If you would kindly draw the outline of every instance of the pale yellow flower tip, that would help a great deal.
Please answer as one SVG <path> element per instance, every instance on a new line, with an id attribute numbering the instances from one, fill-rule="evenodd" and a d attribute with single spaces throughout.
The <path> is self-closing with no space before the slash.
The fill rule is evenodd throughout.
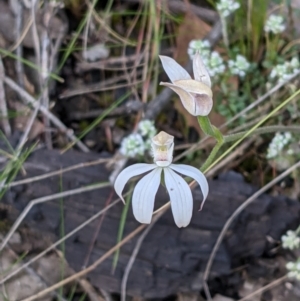
<path id="1" fill-rule="evenodd" d="M 174 138 L 172 135 L 170 135 L 163 131 L 161 131 L 161 132 L 152 138 L 152 152 L 154 160 L 155 163 L 159 166 L 167 166 L 171 164 L 173 158 Z"/>

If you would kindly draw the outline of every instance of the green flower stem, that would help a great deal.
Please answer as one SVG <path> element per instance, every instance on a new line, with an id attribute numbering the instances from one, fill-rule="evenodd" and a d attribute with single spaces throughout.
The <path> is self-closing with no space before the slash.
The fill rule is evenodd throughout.
<path id="1" fill-rule="evenodd" d="M 245 131 L 237 133 L 224 136 L 222 134 L 216 127 L 211 124 L 209 118 L 206 116 L 199 116 L 198 121 L 201 128 L 206 135 L 213 137 L 217 140 L 217 143 L 204 163 L 201 168 L 201 172 L 205 172 L 212 163 L 218 152 L 224 143 L 233 142 L 242 138 L 250 131 Z M 254 135 L 270 133 L 282 131 L 295 132 L 300 133 L 300 126 L 268 126 L 266 127 L 258 128 L 252 131 L 249 137 Z"/>
<path id="2" fill-rule="evenodd" d="M 300 133 L 300 126 L 268 126 L 260 128 L 254 130 L 249 136 L 253 136 L 254 135 L 271 133 L 276 132 L 280 132 L 278 131 L 285 132 L 293 132 Z M 235 141 L 243 137 L 248 131 L 244 131 L 238 133 L 226 135 L 227 136 L 223 136 L 224 139 L 224 143 L 231 142 Z"/>
<path id="3" fill-rule="evenodd" d="M 209 116 L 198 116 L 198 121 L 201 128 L 205 134 L 212 137 L 216 139 L 218 143 L 222 143 L 223 145 L 224 140 L 223 136 L 219 129 L 212 125 L 208 117 Z"/>
<path id="4" fill-rule="evenodd" d="M 214 138 L 217 140 L 217 144 L 214 147 L 212 151 L 201 168 L 201 171 L 205 171 L 212 163 L 219 150 L 222 146 L 224 143 L 224 138 L 222 134 L 219 129 L 212 125 L 208 117 L 209 116 L 198 116 L 198 121 L 201 128 L 205 134 Z"/>
<path id="5" fill-rule="evenodd" d="M 213 162 L 213 161 L 219 150 L 222 146 L 225 143 L 221 142 L 217 142 L 217 143 L 214 147 L 210 154 L 200 169 L 203 173 L 205 173 L 209 167 Z"/>
<path id="6" fill-rule="evenodd" d="M 229 42 L 228 38 L 227 25 L 226 17 L 223 16 L 221 12 L 220 14 L 220 18 L 222 26 L 222 34 L 224 43 L 227 49 L 229 48 Z"/>

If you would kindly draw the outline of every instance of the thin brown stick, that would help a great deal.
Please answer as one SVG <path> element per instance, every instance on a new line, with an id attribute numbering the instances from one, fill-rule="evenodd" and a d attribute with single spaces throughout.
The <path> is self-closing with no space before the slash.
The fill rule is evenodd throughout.
<path id="1" fill-rule="evenodd" d="M 3 129 L 6 136 L 10 136 L 11 134 L 11 129 L 10 124 L 8 118 L 8 113 L 4 87 L 3 81 L 5 76 L 4 68 L 1 57 L 0 55 L 0 114 L 1 114 L 0 118 Z"/>
<path id="2" fill-rule="evenodd" d="M 88 249 L 87 254 L 84 260 L 82 268 L 87 268 L 85 267 L 89 264 L 90 256 L 94 247 L 102 225 L 105 215 L 103 214 L 99 220 L 96 227 Z M 110 194 L 105 204 L 105 208 L 108 207 L 112 199 L 113 195 L 113 190 L 111 190 Z"/>
<path id="3" fill-rule="evenodd" d="M 1 252 L 24 219 L 33 206 L 37 204 L 43 203 L 48 201 L 73 195 L 102 188 L 110 186 L 110 183 L 106 182 L 107 183 L 100 183 L 88 186 L 66 191 L 35 199 L 29 202 L 28 204 L 17 219 L 13 225 L 10 229 L 8 233 L 5 237 L 0 246 L 0 250 Z"/>
<path id="4" fill-rule="evenodd" d="M 252 139 L 247 140 L 238 147 L 230 154 L 220 162 L 207 172 L 206 175 L 209 177 L 213 176 L 218 171 L 229 163 L 233 161 L 236 157 L 243 154 L 244 150 L 248 148 L 256 139 L 255 137 L 250 138 Z"/>
<path id="5" fill-rule="evenodd" d="M 126 266 L 122 280 L 121 285 L 121 301 L 126 301 L 126 289 L 128 277 L 134 263 L 137 255 L 143 242 L 145 238 L 158 220 L 159 219 L 155 219 L 144 231 L 140 236 L 138 239 L 134 249 L 130 258 Z"/>
<path id="6" fill-rule="evenodd" d="M 40 106 L 39 109 L 41 113 L 45 116 L 47 116 L 52 123 L 65 133 L 68 138 L 72 141 L 75 142 L 78 147 L 84 152 L 89 152 L 89 149 L 79 140 L 77 138 L 73 133 L 73 131 L 69 129 L 54 115 L 46 108 L 44 106 Z M 5 84 L 6 84 L 20 95 L 22 99 L 26 101 L 27 105 L 30 105 L 34 107 L 38 106 L 38 103 L 34 98 L 18 85 L 11 79 L 5 75 L 4 80 Z"/>
<path id="7" fill-rule="evenodd" d="M 238 300 L 238 301 L 242 301 L 249 300 L 249 298 L 251 298 L 257 295 L 258 294 L 262 293 L 280 284 L 289 277 L 286 275 L 276 280 L 261 288 L 246 296 Z"/>
<path id="8" fill-rule="evenodd" d="M 21 3 L 17 1 L 13 7 L 14 7 L 13 12 L 14 10 L 15 18 L 15 24 L 16 36 L 16 40 L 20 40 L 21 38 L 21 32 L 23 24 L 23 7 Z M 23 62 L 19 59 L 14 61 L 16 62 L 15 63 L 18 82 L 21 87 L 24 87 L 24 69 Z M 16 53 L 17 57 L 22 58 L 23 56 L 23 46 L 20 44 L 16 49 Z"/>
<path id="9" fill-rule="evenodd" d="M 57 246 L 75 234 L 83 228 L 92 222 L 107 211 L 121 201 L 118 199 L 100 211 L 84 222 L 70 232 L 43 251 L 31 259 L 19 268 L 13 271 L 1 280 L 0 284 L 6 283 L 5 282 L 10 279 L 24 269 L 42 257 Z"/>
<path id="10" fill-rule="evenodd" d="M 40 292 L 28 298 L 23 299 L 22 301 L 32 301 L 42 297 L 56 289 L 81 277 L 92 271 L 96 268 L 104 261 L 109 257 L 118 249 L 134 237 L 144 229 L 147 225 L 143 224 L 133 231 L 117 244 L 109 250 L 91 265 L 87 268 L 59 282 Z M 154 216 L 152 222 L 154 222 L 162 216 L 165 212 L 166 211 L 161 211 L 160 213 Z"/>
<path id="11" fill-rule="evenodd" d="M 234 220 L 239 214 L 259 196 L 281 180 L 288 175 L 293 171 L 299 167 L 300 167 L 300 161 L 299 161 L 284 172 L 282 173 L 263 187 L 260 189 L 250 197 L 242 204 L 237 208 L 229 218 L 223 227 L 221 232 L 211 253 L 205 269 L 203 277 L 203 281 L 207 287 L 207 282 L 213 261 L 220 246 L 226 233 Z M 209 301 L 209 296 L 208 299 Z"/>
<path id="12" fill-rule="evenodd" d="M 0 188 L 7 187 L 5 188 L 31 183 L 45 179 L 54 176 L 63 174 L 63 173 L 72 171 L 78 169 L 100 164 L 105 163 L 109 161 L 109 159 L 99 159 L 94 161 L 83 163 L 81 163 L 68 167 L 54 171 L 41 175 L 40 175 L 25 179 L 9 183 L 6 185 L 0 185 Z"/>

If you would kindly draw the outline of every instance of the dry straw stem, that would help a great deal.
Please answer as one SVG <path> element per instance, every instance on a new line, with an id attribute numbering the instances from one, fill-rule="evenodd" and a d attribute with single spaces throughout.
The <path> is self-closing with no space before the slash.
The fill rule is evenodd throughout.
<path id="1" fill-rule="evenodd" d="M 126 266 L 122 280 L 121 285 L 121 301 L 126 301 L 126 289 L 128 277 L 134 263 L 137 255 L 144 240 L 147 235 L 153 227 L 154 225 L 158 220 L 159 219 L 155 219 L 144 231 L 140 236 L 138 239 L 134 249 L 130 258 Z"/>
<path id="2" fill-rule="evenodd" d="M 81 163 L 68 167 L 54 171 L 41 175 L 36 176 L 29 178 L 9 183 L 5 185 L 0 186 L 0 188 L 6 187 L 4 188 L 14 187 L 20 185 L 31 183 L 45 179 L 54 176 L 58 175 L 62 175 L 63 173 L 72 171 L 78 169 L 100 164 L 105 163 L 109 161 L 109 159 L 99 159 L 94 161 L 83 163 Z"/>
<path id="3" fill-rule="evenodd" d="M 32 301 L 42 297 L 56 289 L 81 277 L 92 271 L 99 265 L 115 252 L 119 248 L 130 240 L 143 230 L 146 226 L 147 225 L 143 224 L 133 231 L 117 244 L 109 250 L 96 261 L 91 265 L 87 268 L 61 281 L 42 291 L 28 298 L 21 300 L 24 301 Z M 167 208 L 165 210 L 154 216 L 152 222 L 154 222 L 162 216 L 165 212 Z"/>
<path id="4" fill-rule="evenodd" d="M 46 282 L 33 268 L 27 267 L 26 268 L 26 273 L 32 276 L 36 279 L 38 279 L 38 280 L 43 287 L 47 287 L 48 284 Z M 16 262 L 18 262 L 20 258 L 20 256 L 15 253 L 11 248 L 7 248 L 7 250 Z M 67 299 L 66 299 L 61 296 L 55 291 L 54 291 L 50 294 L 54 297 L 58 298 L 58 300 L 63 301 L 67 301 Z M 1 293 L 1 295 L 3 294 L 6 299 L 4 300 L 10 300 L 7 295 L 2 292 L 5 291 L 5 286 L 4 289 Z M 2 267 L 0 264 L 0 268 L 1 274 L 2 276 L 5 272 L 6 271 L 2 271 Z"/>
<path id="5" fill-rule="evenodd" d="M 2 251 L 14 233 L 26 216 L 30 210 L 33 206 L 39 204 L 52 200 L 69 196 L 79 194 L 85 192 L 111 186 L 110 185 L 109 181 L 105 183 L 100 183 L 88 186 L 62 192 L 43 197 L 30 201 L 29 203 L 22 212 L 11 228 L 1 244 L 0 249 L 0 251 Z"/>
<path id="6" fill-rule="evenodd" d="M 62 131 L 65 132 L 66 136 L 73 142 L 75 142 L 80 149 L 84 152 L 89 152 L 89 149 L 72 133 L 73 131 L 67 128 L 56 116 L 51 113 L 48 109 L 41 105 L 39 108 L 40 112 L 45 116 L 56 126 Z M 35 109 L 39 104 L 37 100 L 35 99 L 11 79 L 5 75 L 4 80 L 5 84 L 6 84 L 12 89 L 18 93 L 22 99 L 26 101 L 27 105 L 32 105 Z"/>
<path id="7" fill-rule="evenodd" d="M 242 301 L 249 300 L 249 298 L 251 298 L 257 295 L 258 294 L 262 293 L 280 284 L 289 277 L 286 275 L 282 277 L 281 277 L 265 286 L 255 291 L 247 296 L 240 299 L 237 301 Z"/>
<path id="8" fill-rule="evenodd" d="M 17 269 L 14 270 L 0 281 L 0 285 L 3 284 L 21 271 L 26 268 L 52 250 L 56 247 L 75 234 L 86 226 L 92 222 L 107 211 L 121 201 L 118 199 L 113 202 L 84 222 L 77 227 L 66 235 L 54 243 L 42 252 L 38 254 L 38 255 L 34 257 Z"/>
<path id="9" fill-rule="evenodd" d="M 299 161 L 277 177 L 260 189 L 250 197 L 241 205 L 239 206 L 229 218 L 222 229 L 222 230 L 213 249 L 211 253 L 207 264 L 204 272 L 203 279 L 205 291 L 209 300 L 212 300 L 211 299 L 208 288 L 207 282 L 211 268 L 212 265 L 216 254 L 223 240 L 225 235 L 235 218 L 248 206 L 258 197 L 284 178 L 291 173 L 296 169 L 300 167 L 300 161 Z"/>
<path id="10" fill-rule="evenodd" d="M 293 75 L 293 76 L 286 80 L 276 85 L 266 93 L 262 96 L 258 98 L 255 102 L 252 103 L 247 107 L 221 126 L 220 129 L 221 129 L 228 125 L 234 121 L 241 117 L 250 110 L 256 107 L 257 106 L 274 93 L 278 91 L 278 90 L 286 85 L 286 84 L 295 79 L 300 75 L 300 70 Z"/>
<path id="11" fill-rule="evenodd" d="M 21 138 L 17 147 L 16 154 L 17 152 L 16 156 L 18 157 L 23 147 L 27 140 L 31 129 L 38 113 L 40 105 L 39 106 L 39 101 L 38 103 L 30 117 L 30 118 L 27 122 L 24 133 L 23 134 Z M 1 188 L 6 185 L 0 185 L 0 189 Z"/>
<path id="12" fill-rule="evenodd" d="M 18 1 L 14 1 L 14 5 L 11 6 L 12 10 L 15 15 L 15 21 L 16 39 L 17 41 L 21 39 L 21 32 L 23 24 L 23 5 Z M 21 60 L 16 60 L 15 62 L 16 66 L 16 70 L 18 81 L 21 87 L 24 87 L 24 68 L 23 64 Z M 16 53 L 17 57 L 22 58 L 23 56 L 23 49 L 22 45 L 19 45 L 16 49 Z"/>
<path id="13" fill-rule="evenodd" d="M 7 135 L 5 136 L 10 136 L 11 134 L 11 129 L 8 118 L 8 114 L 6 101 L 5 94 L 4 86 L 3 82 L 5 74 L 1 56 L 0 57 L 0 111 L 1 117 L 0 115 L 1 122 L 4 132 Z"/>

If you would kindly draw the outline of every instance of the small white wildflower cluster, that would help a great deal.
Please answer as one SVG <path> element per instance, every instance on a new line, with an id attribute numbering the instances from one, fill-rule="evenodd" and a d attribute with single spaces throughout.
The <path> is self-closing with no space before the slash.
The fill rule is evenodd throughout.
<path id="1" fill-rule="evenodd" d="M 133 158 L 137 156 L 142 156 L 147 151 L 151 150 L 151 139 L 155 136 L 156 132 L 156 129 L 154 125 L 154 122 L 149 120 L 142 120 L 138 125 L 138 132 L 136 133 L 131 134 L 123 139 L 121 143 L 120 152 L 122 154 L 127 157 Z"/>
<path id="2" fill-rule="evenodd" d="M 300 63 L 298 58 L 294 57 L 288 62 L 283 63 L 285 64 L 279 64 L 275 66 L 272 70 L 270 74 L 270 78 L 273 79 L 278 79 L 279 84 L 280 83 L 283 82 L 287 80 L 300 71 Z"/>
<path id="3" fill-rule="evenodd" d="M 211 48 L 209 41 L 205 40 L 193 40 L 189 42 L 189 47 L 187 52 L 190 57 L 191 60 L 193 60 L 195 55 L 198 51 L 204 64 L 211 77 L 218 75 L 224 72 L 226 67 L 225 66 L 223 59 L 218 52 L 214 51 L 211 52 L 210 48 Z"/>
<path id="4" fill-rule="evenodd" d="M 270 15 L 268 19 L 266 21 L 264 28 L 265 32 L 270 32 L 274 34 L 278 34 L 284 31 L 285 29 L 284 20 L 282 16 L 276 15 Z"/>
<path id="5" fill-rule="evenodd" d="M 155 127 L 153 121 L 149 120 L 142 120 L 138 125 L 138 130 L 141 134 L 143 137 L 147 137 L 147 139 L 150 139 L 156 135 L 156 131 L 157 132 Z"/>
<path id="6" fill-rule="evenodd" d="M 297 278 L 295 279 L 300 280 L 300 262 L 299 260 L 295 262 L 288 262 L 286 265 L 286 267 L 289 271 L 287 275 L 289 276 L 287 277 L 293 278 Z"/>
<path id="7" fill-rule="evenodd" d="M 205 65 L 206 66 L 210 76 L 212 77 L 220 74 L 224 72 L 226 67 L 225 66 L 223 59 L 218 52 L 214 51 L 213 51 L 208 59 L 203 61 Z"/>
<path id="8" fill-rule="evenodd" d="M 236 60 L 229 60 L 228 63 L 229 69 L 232 75 L 237 75 L 242 78 L 245 76 L 250 66 L 250 64 L 247 59 L 243 56 L 241 55 L 237 55 Z"/>
<path id="9" fill-rule="evenodd" d="M 300 239 L 296 232 L 291 230 L 288 230 L 285 236 L 284 234 L 281 238 L 282 242 L 282 246 L 283 248 L 292 250 L 300 247 Z"/>
<path id="10" fill-rule="evenodd" d="M 277 158 L 276 157 L 281 153 L 283 149 L 292 139 L 292 137 L 290 133 L 288 132 L 286 132 L 282 134 L 277 132 L 269 145 L 267 155 L 267 159 Z"/>
<path id="11" fill-rule="evenodd" d="M 193 60 L 196 53 L 199 52 L 200 56 L 201 56 L 202 60 L 207 60 L 209 57 L 211 53 L 211 49 L 210 51 L 211 46 L 210 42 L 207 40 L 191 40 L 189 44 L 189 46 L 187 52 L 190 57 L 191 60 Z"/>
<path id="12" fill-rule="evenodd" d="M 236 1 L 232 0 L 220 0 L 220 1 L 216 6 L 217 9 L 220 15 L 225 18 L 226 17 L 227 17 L 233 12 L 239 8 L 240 8 L 240 4 Z"/>

